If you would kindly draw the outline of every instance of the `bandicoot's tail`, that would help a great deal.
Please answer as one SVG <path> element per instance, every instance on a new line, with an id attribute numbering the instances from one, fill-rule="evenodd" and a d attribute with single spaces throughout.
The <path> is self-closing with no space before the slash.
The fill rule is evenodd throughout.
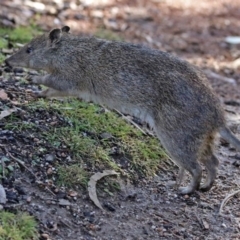
<path id="1" fill-rule="evenodd" d="M 221 128 L 219 132 L 222 138 L 229 142 L 230 143 L 239 151 L 240 151 L 240 140 L 236 138 L 230 130 L 231 129 L 226 128 L 228 127 L 225 127 Z"/>

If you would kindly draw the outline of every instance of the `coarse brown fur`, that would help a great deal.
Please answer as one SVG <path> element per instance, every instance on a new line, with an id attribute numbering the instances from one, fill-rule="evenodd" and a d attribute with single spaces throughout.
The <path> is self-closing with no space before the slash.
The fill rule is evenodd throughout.
<path id="1" fill-rule="evenodd" d="M 123 42 L 108 41 L 92 37 L 82 37 L 69 35 L 69 26 L 61 29 L 54 29 L 49 34 L 45 34 L 34 39 L 15 54 L 6 60 L 9 65 L 26 67 L 48 71 L 47 75 L 33 77 L 33 83 L 42 84 L 50 88 L 39 93 L 39 97 L 74 96 L 101 104 L 135 116 L 148 123 L 155 131 L 161 143 L 179 167 L 181 176 L 185 169 L 193 176 L 189 186 L 180 188 L 181 194 L 188 194 L 200 188 L 205 191 L 209 190 L 212 186 L 217 173 L 218 160 L 213 153 L 213 144 L 215 136 L 218 132 L 240 150 L 240 143 L 226 126 L 223 111 L 217 98 L 212 91 L 206 78 L 199 70 L 185 61 L 179 59 L 165 52 L 151 49 L 141 46 Z M 200 186 L 202 174 L 202 169 L 199 162 L 204 164 L 208 172 L 205 182 Z"/>

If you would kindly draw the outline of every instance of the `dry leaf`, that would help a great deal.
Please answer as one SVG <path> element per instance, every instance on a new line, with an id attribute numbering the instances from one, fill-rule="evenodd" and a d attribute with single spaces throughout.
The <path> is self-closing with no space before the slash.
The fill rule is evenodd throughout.
<path id="1" fill-rule="evenodd" d="M 229 43 L 230 44 L 234 44 L 232 45 L 236 44 L 240 44 L 240 37 L 238 36 L 229 36 L 225 38 L 225 42 Z"/>
<path id="2" fill-rule="evenodd" d="M 8 109 L 6 110 L 1 111 L 0 116 L 0 120 L 10 115 L 17 110 L 13 109 Z"/>
<path id="3" fill-rule="evenodd" d="M 0 91 L 0 99 L 4 100 L 8 99 L 8 95 L 6 93 L 2 88 Z"/>
<path id="4" fill-rule="evenodd" d="M 88 190 L 90 199 L 93 201 L 96 206 L 103 210 L 104 210 L 101 205 L 97 197 L 96 190 L 96 185 L 97 181 L 106 176 L 111 175 L 118 175 L 116 174 L 118 173 L 113 170 L 105 170 L 102 172 L 103 173 L 99 172 L 95 174 L 91 177 L 89 182 L 88 183 Z"/>

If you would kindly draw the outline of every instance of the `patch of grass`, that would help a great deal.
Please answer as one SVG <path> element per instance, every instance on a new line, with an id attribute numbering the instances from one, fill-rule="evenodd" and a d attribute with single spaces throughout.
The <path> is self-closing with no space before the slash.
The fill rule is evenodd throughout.
<path id="1" fill-rule="evenodd" d="M 16 28 L 12 31 L 9 33 L 9 39 L 13 41 L 14 42 L 18 42 L 23 43 L 27 42 L 31 40 L 34 34 L 34 30 L 30 28 L 23 27 L 19 27 L 17 28 Z"/>
<path id="2" fill-rule="evenodd" d="M 42 108 L 50 110 L 60 111 L 64 118 L 68 120 L 70 126 L 55 129 L 54 132 L 48 132 L 46 136 L 48 142 L 58 142 L 67 146 L 70 148 L 74 159 L 82 163 L 86 163 L 98 169 L 112 169 L 125 172 L 134 178 L 146 176 L 152 176 L 157 170 L 162 159 L 167 157 L 160 145 L 158 139 L 148 136 L 143 135 L 140 131 L 127 123 L 120 117 L 116 114 L 110 111 L 104 112 L 100 106 L 83 102 L 76 99 L 69 99 L 63 102 L 54 100 L 50 102 L 46 100 L 40 99 L 39 101 L 31 103 L 29 107 L 33 109 Z M 129 166 L 128 170 L 123 170 L 121 165 L 116 161 L 117 155 L 113 157 L 114 154 L 112 153 L 114 148 L 118 148 L 118 151 L 124 156 L 128 156 Z M 67 168 L 65 166 L 62 171 L 58 172 L 62 183 L 68 178 L 65 176 L 71 176 L 72 167 Z M 100 134 L 107 133 L 113 136 L 109 139 L 101 139 Z M 74 185 L 74 179 L 71 179 L 70 183 Z M 66 173 L 69 169 L 70 174 Z"/>
<path id="3" fill-rule="evenodd" d="M 0 211 L 0 239 L 3 240 L 8 240 L 6 239 L 13 240 L 31 240 L 38 239 L 37 228 L 37 224 L 34 218 L 28 214 L 26 213 L 20 212 L 16 214 L 4 211 Z"/>
<path id="4" fill-rule="evenodd" d="M 116 33 L 110 30 L 102 28 L 99 28 L 94 34 L 96 37 L 104 39 L 118 41 L 122 41 L 124 40 L 123 37 L 122 37 Z"/>
<path id="5" fill-rule="evenodd" d="M 24 43 L 28 42 L 35 36 L 41 33 L 41 32 L 38 28 L 31 26 L 29 27 L 18 27 L 14 29 L 8 28 L 1 28 L 0 26 L 0 49 L 8 47 L 9 41 L 15 45 L 15 43 Z M 6 59 L 5 55 L 0 52 L 0 65 Z"/>
<path id="6" fill-rule="evenodd" d="M 39 29 L 29 26 L 31 27 L 18 27 L 13 29 L 9 28 L 0 28 L 0 39 L 4 39 L 2 40 L 0 40 L 0 47 L 1 49 L 1 45 L 4 45 L 5 40 L 8 38 L 10 41 L 15 42 L 24 43 L 28 42 L 36 35 L 40 33 Z M 2 41 L 2 44 L 1 43 Z"/>
<path id="7" fill-rule="evenodd" d="M 8 45 L 8 41 L 4 38 L 0 37 L 0 50 L 2 48 L 6 48 Z"/>
<path id="8" fill-rule="evenodd" d="M 27 122 L 25 121 L 19 122 L 16 124 L 14 120 L 15 119 L 14 115 L 10 116 L 9 119 L 12 119 L 5 125 L 5 129 L 7 129 L 13 131 L 15 130 L 20 131 L 29 130 L 36 129 L 35 124 L 33 123 Z"/>
<path id="9" fill-rule="evenodd" d="M 78 164 L 73 164 L 69 166 L 61 166 L 63 165 L 58 166 L 58 178 L 57 183 L 62 186 L 68 187 L 72 187 L 78 185 L 79 187 L 79 185 L 86 188 L 89 179 L 89 175 L 86 170 L 84 170 L 83 166 L 82 166 Z"/>
<path id="10" fill-rule="evenodd" d="M 0 55 L 0 64 L 3 63 L 6 58 L 5 55 L 4 56 L 1 52 Z"/>

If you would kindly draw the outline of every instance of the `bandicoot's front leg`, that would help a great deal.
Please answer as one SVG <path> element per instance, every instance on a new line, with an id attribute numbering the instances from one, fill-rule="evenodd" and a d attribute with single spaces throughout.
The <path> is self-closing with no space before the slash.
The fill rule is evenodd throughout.
<path id="1" fill-rule="evenodd" d="M 52 97 L 60 97 L 73 96 L 71 92 L 68 88 L 63 85 L 61 86 L 60 84 L 56 84 L 58 78 L 59 77 L 48 74 L 49 75 L 41 76 L 35 76 L 30 79 L 29 80 L 33 83 L 39 85 L 43 85 L 49 88 L 47 89 L 42 91 L 36 92 L 34 92 L 34 96 L 37 97 L 51 98 Z"/>
<path id="2" fill-rule="evenodd" d="M 47 89 L 42 91 L 33 92 L 34 97 L 46 98 L 57 97 L 67 97 L 71 96 L 66 92 L 62 91 L 60 91 L 50 88 Z"/>
<path id="3" fill-rule="evenodd" d="M 38 85 L 42 85 L 41 84 L 48 87 L 53 88 L 54 88 L 54 80 L 52 76 L 53 75 L 47 74 L 49 75 L 41 76 L 32 76 L 34 77 L 27 79 L 29 80 L 33 83 Z"/>

